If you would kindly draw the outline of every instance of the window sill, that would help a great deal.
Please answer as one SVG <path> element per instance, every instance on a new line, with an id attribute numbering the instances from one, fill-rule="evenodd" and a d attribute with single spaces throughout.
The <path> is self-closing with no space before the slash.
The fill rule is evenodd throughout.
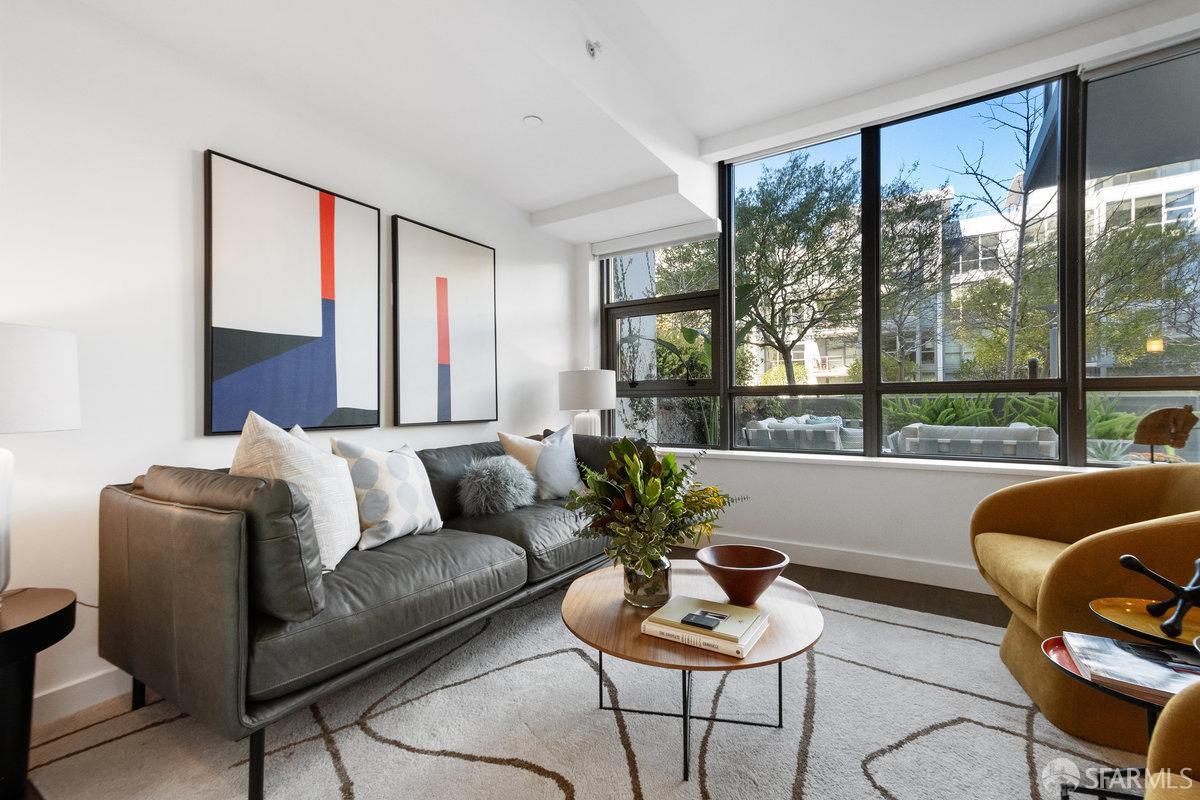
<path id="1" fill-rule="evenodd" d="M 874 457 L 812 453 L 793 453 L 741 450 L 713 450 L 703 451 L 695 448 L 661 447 L 661 451 L 674 453 L 686 457 L 705 452 L 705 459 L 812 465 L 818 464 L 847 467 L 955 472 L 1041 477 L 1099 471 L 1107 469 L 1103 467 L 1074 467 L 1055 464 L 1009 463 L 990 461 L 969 461 L 895 457 Z"/>

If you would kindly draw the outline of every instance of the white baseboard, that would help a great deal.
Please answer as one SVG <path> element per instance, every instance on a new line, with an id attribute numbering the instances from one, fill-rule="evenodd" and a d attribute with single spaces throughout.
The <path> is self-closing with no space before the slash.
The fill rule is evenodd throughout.
<path id="1" fill-rule="evenodd" d="M 973 565 L 969 566 L 944 562 L 921 560 L 900 556 L 786 541 L 721 529 L 715 532 L 713 538 L 714 543 L 732 543 L 757 544 L 774 548 L 787 554 L 795 563 L 823 568 L 988 594 L 993 592 Z"/>
<path id="2" fill-rule="evenodd" d="M 39 725 L 65 717 L 121 694 L 129 692 L 131 687 L 130 675 L 115 667 L 111 667 L 94 674 L 35 694 L 33 706 L 33 725 Z"/>

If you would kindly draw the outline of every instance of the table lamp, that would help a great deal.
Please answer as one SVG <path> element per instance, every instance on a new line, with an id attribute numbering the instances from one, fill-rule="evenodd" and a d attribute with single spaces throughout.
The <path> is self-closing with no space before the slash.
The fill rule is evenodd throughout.
<path id="1" fill-rule="evenodd" d="M 581 412 L 574 417 L 572 425 L 573 433 L 584 435 L 601 435 L 601 423 L 599 410 L 616 409 L 616 384 L 614 371 L 601 369 L 563 371 L 559 373 L 560 410 L 572 410 Z"/>
<path id="2" fill-rule="evenodd" d="M 80 408 L 76 338 L 73 333 L 46 328 L 0 323 L 0 434 L 79 429 L 80 425 Z M 7 587 L 10 576 L 10 504 L 14 470 L 13 453 L 0 446 L 0 593 Z"/>

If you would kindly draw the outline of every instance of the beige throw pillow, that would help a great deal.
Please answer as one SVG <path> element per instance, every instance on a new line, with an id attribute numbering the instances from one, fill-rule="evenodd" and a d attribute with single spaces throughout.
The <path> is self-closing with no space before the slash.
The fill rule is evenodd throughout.
<path id="1" fill-rule="evenodd" d="M 360 534 L 357 502 L 347 462 L 331 453 L 325 453 L 252 412 L 247 416 L 229 474 L 235 475 L 285 480 L 301 490 L 309 501 L 322 562 L 325 569 L 333 570 L 344 555 L 357 545 Z"/>
<path id="2" fill-rule="evenodd" d="M 498 436 L 506 454 L 520 461 L 534 477 L 538 486 L 539 499 L 545 499 L 566 497 L 572 489 L 580 489 L 583 485 L 578 471 L 571 428 L 567 426 L 539 441 L 499 431 Z"/>

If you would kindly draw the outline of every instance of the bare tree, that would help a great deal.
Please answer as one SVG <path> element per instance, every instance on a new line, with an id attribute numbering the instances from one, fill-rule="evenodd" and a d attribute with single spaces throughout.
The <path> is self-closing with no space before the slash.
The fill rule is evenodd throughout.
<path id="1" fill-rule="evenodd" d="M 970 179 L 974 184 L 973 188 L 958 195 L 968 204 L 977 204 L 989 210 L 1002 220 L 1008 230 L 999 237 L 995 262 L 1007 279 L 1009 296 L 1004 312 L 1006 341 L 1003 378 L 1014 377 L 1018 337 L 1022 313 L 1022 292 L 1032 260 L 1028 257 L 1034 233 L 1044 230 L 1043 223 L 1054 217 L 1057 204 L 1056 192 L 1046 192 L 1044 201 L 1034 200 L 1035 190 L 1028 185 L 1026 177 L 1035 159 L 1038 136 L 1045 118 L 1044 90 L 1036 87 L 1009 94 L 986 103 L 978 118 L 992 130 L 1010 133 L 1016 147 L 1012 178 L 997 178 L 984 167 L 985 148 L 981 141 L 977 156 L 971 157 L 960 147 L 961 168 L 955 172 Z"/>

